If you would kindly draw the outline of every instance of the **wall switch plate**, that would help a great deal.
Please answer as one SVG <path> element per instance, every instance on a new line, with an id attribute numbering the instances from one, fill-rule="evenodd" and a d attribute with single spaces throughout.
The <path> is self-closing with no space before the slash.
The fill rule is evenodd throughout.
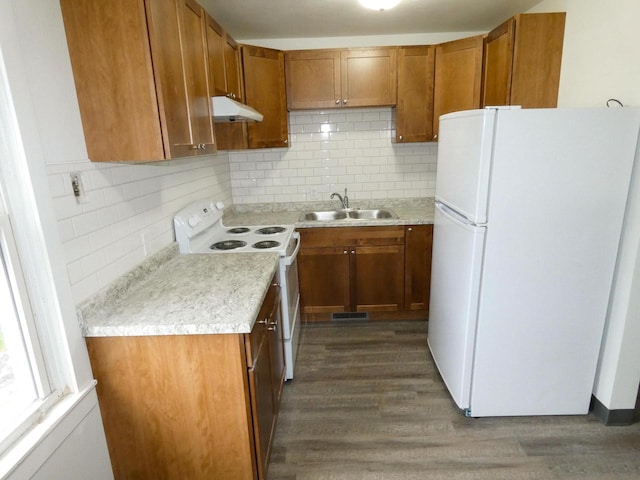
<path id="1" fill-rule="evenodd" d="M 71 172 L 70 175 L 72 190 L 78 204 L 83 204 L 89 202 L 84 187 L 82 180 L 82 174 L 78 172 Z"/>

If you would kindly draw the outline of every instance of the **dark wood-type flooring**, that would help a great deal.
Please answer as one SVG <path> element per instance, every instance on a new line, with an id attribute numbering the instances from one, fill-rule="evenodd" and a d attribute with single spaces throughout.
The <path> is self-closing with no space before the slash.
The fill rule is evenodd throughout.
<path id="1" fill-rule="evenodd" d="M 533 479 L 596 480 L 640 480 L 640 423 L 625 427 L 605 427 L 593 416 L 486 418 L 475 419 L 465 418 L 452 403 L 426 348 L 426 322 L 364 322 L 343 324 L 307 325 L 303 327 L 295 379 L 285 385 L 269 470 L 269 480 L 410 480 L 418 479 L 505 480 Z"/>

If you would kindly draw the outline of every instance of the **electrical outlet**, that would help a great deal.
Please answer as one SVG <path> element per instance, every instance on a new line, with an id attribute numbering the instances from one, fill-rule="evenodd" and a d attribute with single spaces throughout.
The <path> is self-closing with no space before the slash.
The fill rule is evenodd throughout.
<path id="1" fill-rule="evenodd" d="M 71 172 L 70 175 L 72 190 L 78 204 L 83 204 L 89 202 L 84 187 L 81 173 L 77 172 Z"/>

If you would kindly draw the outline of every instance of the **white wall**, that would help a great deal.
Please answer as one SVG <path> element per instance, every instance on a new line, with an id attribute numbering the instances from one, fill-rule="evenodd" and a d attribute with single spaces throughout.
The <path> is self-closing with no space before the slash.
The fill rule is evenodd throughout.
<path id="1" fill-rule="evenodd" d="M 233 202 L 237 204 L 275 202 L 290 202 L 328 200 L 331 193 L 348 187 L 351 200 L 422 197 L 435 195 L 436 143 L 395 144 L 391 140 L 395 135 L 391 120 L 391 108 L 372 108 L 290 112 L 290 148 L 235 152 L 229 152 L 233 195 Z"/>
<path id="2" fill-rule="evenodd" d="M 77 465 L 74 474 L 79 478 L 112 479 L 112 475 L 101 420 L 97 412 L 97 401 L 85 344 L 78 326 L 71 291 L 66 273 L 66 260 L 59 238 L 44 166 L 48 148 L 46 128 L 53 121 L 64 138 L 66 100 L 64 92 L 59 92 L 60 118 L 55 111 L 48 120 L 38 116 L 38 80 L 43 78 L 56 82 L 55 71 L 46 71 L 52 60 L 46 55 L 49 47 L 56 44 L 56 31 L 60 31 L 58 2 L 40 2 L 36 0 L 0 1 L 0 43 L 1 59 L 6 75 L 1 87 L 10 100 L 2 108 L 3 124 L 11 125 L 11 133 L 5 138 L 11 146 L 10 155 L 2 158 L 5 187 L 14 223 L 14 231 L 18 245 L 30 253 L 20 259 L 31 287 L 42 344 L 53 362 L 52 373 L 63 382 L 60 387 L 68 392 L 35 426 L 0 456 L 0 476 L 19 479 L 30 478 L 38 472 L 40 478 L 68 478 L 50 469 L 48 465 Z M 40 71 L 32 67 L 36 62 L 42 62 Z M 92 460 L 76 462 L 78 455 Z M 39 36 L 32 31 L 42 29 Z"/>
<path id="3" fill-rule="evenodd" d="M 559 96 L 559 106 L 578 107 L 604 106 L 608 98 L 617 98 L 628 106 L 640 106 L 640 27 L 640 3 L 636 0 L 618 0 L 607 2 L 599 0 L 544 0 L 529 12 L 566 11 L 567 15 L 561 73 Z"/>
<path id="4" fill-rule="evenodd" d="M 618 98 L 626 106 L 640 106 L 640 3 L 636 0 L 618 0 L 614 2 L 603 2 L 599 0 L 545 0 L 530 12 L 567 11 L 567 17 L 560 83 L 559 106 L 567 107 L 604 106 L 608 98 Z M 615 279 L 615 288 L 610 305 L 594 390 L 594 394 L 609 410 L 634 409 L 640 378 L 640 261 L 640 165 L 637 164 L 634 179 L 635 187 L 619 258 L 618 272 Z"/>
<path id="5" fill-rule="evenodd" d="M 439 32 L 435 33 L 402 34 L 379 36 L 354 36 L 350 37 L 302 38 L 262 39 L 242 39 L 242 43 L 283 50 L 315 49 L 332 48 L 349 48 L 383 46 L 414 45 L 432 45 L 458 39 L 486 33 L 487 32 Z"/>
<path id="6" fill-rule="evenodd" d="M 226 154 L 145 165 L 105 164 L 92 163 L 88 159 L 60 9 L 58 2 L 38 2 L 33 0 L 15 9 L 15 14 L 22 30 L 21 42 L 28 86 L 35 106 L 35 116 L 38 126 L 38 140 L 41 144 L 58 228 L 66 255 L 67 273 L 75 303 L 79 304 L 136 266 L 145 258 L 173 242 L 173 215 L 191 201 L 206 196 L 213 196 L 230 203 L 231 193 L 228 158 Z M 80 172 L 87 192 L 88 203 L 78 205 L 71 191 L 70 172 Z"/>

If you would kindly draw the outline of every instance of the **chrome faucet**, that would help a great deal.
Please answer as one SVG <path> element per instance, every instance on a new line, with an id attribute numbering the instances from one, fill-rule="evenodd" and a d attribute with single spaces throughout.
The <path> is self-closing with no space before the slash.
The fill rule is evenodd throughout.
<path id="1" fill-rule="evenodd" d="M 342 208 L 344 209 L 348 209 L 349 207 L 349 199 L 347 195 L 347 188 L 345 188 L 344 192 L 344 196 L 343 196 L 336 192 L 332 193 L 330 197 L 332 199 L 337 196 L 342 204 Z"/>

